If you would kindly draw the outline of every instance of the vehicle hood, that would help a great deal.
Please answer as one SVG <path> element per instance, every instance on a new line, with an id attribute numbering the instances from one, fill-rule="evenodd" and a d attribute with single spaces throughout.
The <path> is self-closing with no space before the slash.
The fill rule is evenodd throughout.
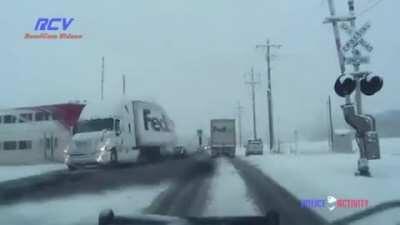
<path id="1" fill-rule="evenodd" d="M 70 153 L 89 153 L 96 152 L 99 148 L 100 145 L 102 145 L 107 132 L 105 131 L 95 131 L 97 132 L 92 132 L 78 133 L 73 136 L 72 140 L 72 144 L 70 149 Z"/>
<path id="2" fill-rule="evenodd" d="M 94 132 L 90 132 L 78 133 L 73 136 L 72 140 L 75 141 L 81 141 L 92 140 L 99 139 L 100 140 L 103 135 L 104 135 L 105 131 L 96 131 Z"/>

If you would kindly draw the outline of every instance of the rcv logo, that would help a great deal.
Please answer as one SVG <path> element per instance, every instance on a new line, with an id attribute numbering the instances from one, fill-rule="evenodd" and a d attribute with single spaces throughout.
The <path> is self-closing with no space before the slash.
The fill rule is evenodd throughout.
<path id="1" fill-rule="evenodd" d="M 46 31 L 44 30 L 53 31 L 61 30 L 65 31 L 69 28 L 71 24 L 74 20 L 74 18 L 38 18 L 35 27 L 35 31 L 39 30 L 40 31 Z"/>
<path id="2" fill-rule="evenodd" d="M 143 114 L 144 124 L 145 130 L 149 130 L 149 127 L 156 131 L 170 131 L 170 128 L 169 128 L 166 116 L 164 114 L 160 117 L 162 118 L 152 117 L 151 114 L 151 110 L 147 109 L 143 109 Z"/>

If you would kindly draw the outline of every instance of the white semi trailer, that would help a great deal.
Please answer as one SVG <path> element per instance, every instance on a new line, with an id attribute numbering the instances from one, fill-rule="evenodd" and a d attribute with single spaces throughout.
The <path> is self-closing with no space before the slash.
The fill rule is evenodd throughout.
<path id="1" fill-rule="evenodd" d="M 72 170 L 84 165 L 93 164 L 99 165 L 104 164 L 124 162 L 143 161 L 152 161 L 157 160 L 167 155 L 173 154 L 173 149 L 176 145 L 177 139 L 173 122 L 168 116 L 162 107 L 154 103 L 142 101 L 136 101 L 124 100 L 117 102 L 107 103 L 103 101 L 98 103 L 90 103 L 85 106 L 81 114 L 79 121 L 73 129 L 73 134 L 72 143 L 65 152 L 65 163 L 71 171 Z"/>
<path id="2" fill-rule="evenodd" d="M 210 140 L 211 154 L 213 158 L 220 155 L 226 155 L 231 157 L 235 157 L 236 145 L 235 119 L 212 119 L 210 125 L 210 132 L 211 136 Z"/>

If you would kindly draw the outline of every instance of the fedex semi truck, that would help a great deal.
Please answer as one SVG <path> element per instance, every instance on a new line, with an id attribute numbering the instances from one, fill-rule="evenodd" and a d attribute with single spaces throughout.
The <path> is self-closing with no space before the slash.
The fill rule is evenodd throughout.
<path id="1" fill-rule="evenodd" d="M 214 157 L 221 155 L 226 155 L 231 157 L 235 157 L 236 144 L 235 119 L 212 119 L 210 125 L 210 132 L 211 136 L 210 141 L 211 152 L 211 156 Z"/>
<path id="2" fill-rule="evenodd" d="M 77 123 L 73 129 L 73 135 L 72 142 L 69 147 L 65 152 L 65 163 L 70 170 L 89 164 L 114 164 L 122 162 L 147 161 L 154 161 L 173 153 L 173 149 L 176 145 L 177 139 L 173 122 L 168 116 L 162 107 L 154 103 L 142 101 L 135 101 L 123 100 L 123 101 L 107 103 L 103 101 L 98 103 L 88 103 L 84 108 Z"/>

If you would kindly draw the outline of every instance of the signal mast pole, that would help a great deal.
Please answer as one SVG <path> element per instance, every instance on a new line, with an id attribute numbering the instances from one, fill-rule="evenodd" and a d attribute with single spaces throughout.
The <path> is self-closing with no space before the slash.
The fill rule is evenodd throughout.
<path id="1" fill-rule="evenodd" d="M 333 126 L 332 109 L 331 98 L 329 95 L 328 100 L 328 109 L 329 125 L 329 141 L 330 151 L 334 151 L 334 144 L 333 146 L 334 138 L 334 131 Z"/>
<path id="2" fill-rule="evenodd" d="M 123 88 L 122 89 L 123 95 L 127 94 L 126 93 L 126 79 L 125 75 L 122 75 Z"/>
<path id="3" fill-rule="evenodd" d="M 361 80 L 362 76 L 356 75 L 355 74 L 356 87 L 355 91 L 354 100 L 356 105 L 357 111 L 358 114 L 362 114 L 362 99 L 360 85 Z M 350 16 L 354 17 L 354 19 L 350 21 L 350 24 L 353 31 L 356 30 L 355 16 L 354 9 L 354 0 L 349 0 L 348 3 L 349 10 Z M 358 63 L 353 63 L 354 73 L 357 74 L 358 74 L 360 66 L 360 64 Z M 353 49 L 352 53 L 354 58 L 355 58 L 360 54 L 358 49 Z"/>
<path id="4" fill-rule="evenodd" d="M 332 24 L 335 41 L 336 48 L 339 61 L 340 73 L 342 75 L 344 75 L 346 71 L 343 53 L 341 49 L 341 40 L 338 25 L 338 21 L 346 21 L 346 18 L 340 18 L 336 16 L 335 6 L 333 0 L 328 0 L 328 4 L 330 15 L 330 17 L 326 18 L 324 22 L 325 23 L 330 23 Z M 346 103 L 350 103 L 351 102 L 350 95 L 346 95 L 345 98 Z"/>

